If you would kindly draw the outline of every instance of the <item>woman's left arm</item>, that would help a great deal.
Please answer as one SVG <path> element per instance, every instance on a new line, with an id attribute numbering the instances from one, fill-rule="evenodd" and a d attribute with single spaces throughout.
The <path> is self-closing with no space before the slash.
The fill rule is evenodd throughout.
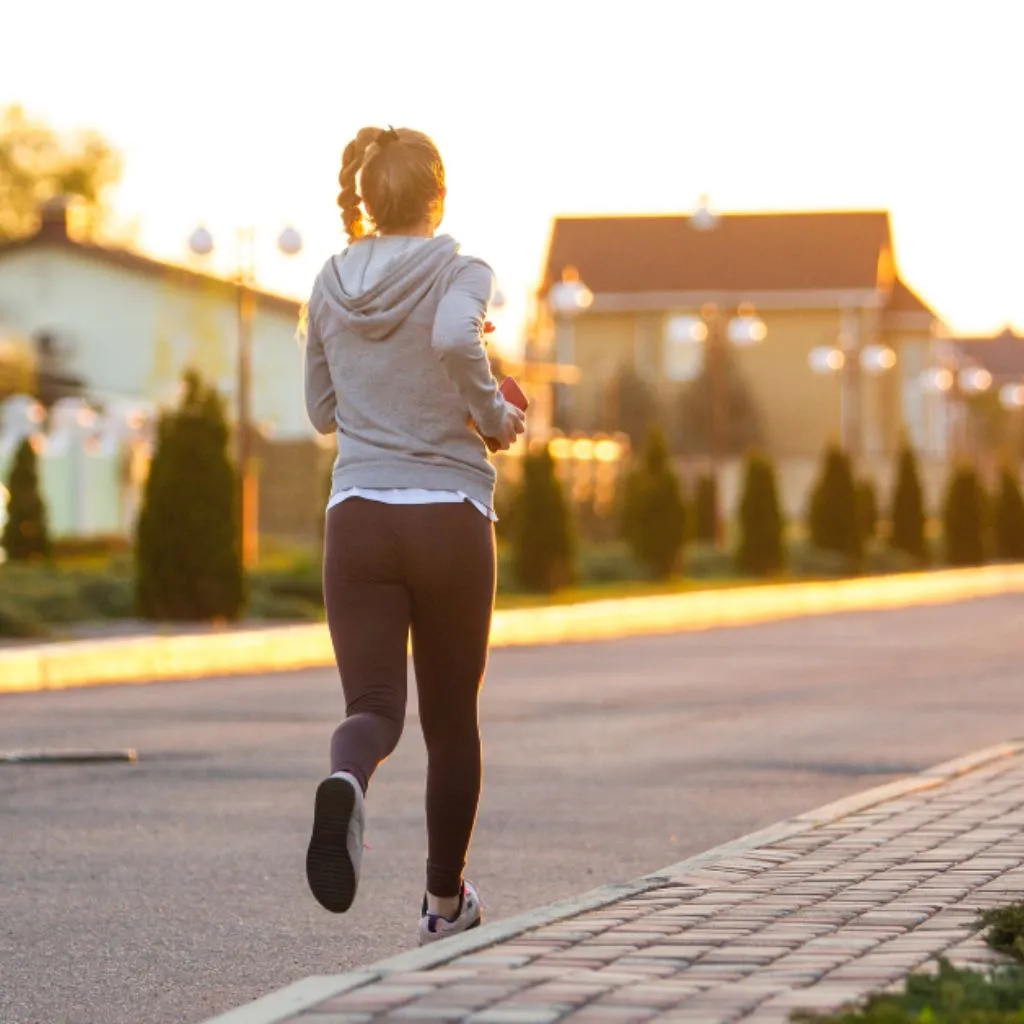
<path id="1" fill-rule="evenodd" d="M 314 313 L 315 292 L 311 298 L 307 315 L 304 386 L 306 410 L 310 422 L 319 433 L 327 435 L 333 433 L 337 427 L 336 418 L 337 409 L 335 392 L 322 339 L 317 329 Z"/>

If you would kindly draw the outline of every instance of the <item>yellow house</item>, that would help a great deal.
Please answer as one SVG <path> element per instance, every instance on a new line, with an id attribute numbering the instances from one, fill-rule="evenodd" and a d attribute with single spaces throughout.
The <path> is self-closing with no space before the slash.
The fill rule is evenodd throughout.
<path id="1" fill-rule="evenodd" d="M 774 213 L 714 216 L 704 211 L 692 216 L 564 217 L 553 222 L 526 359 L 576 365 L 579 383 L 538 390 L 535 400 L 535 430 L 594 431 L 616 429 L 609 419 L 607 396 L 610 382 L 626 369 L 646 383 L 665 416 L 693 397 L 685 382 L 701 371 L 710 343 L 702 338 L 709 327 L 721 341 L 756 410 L 763 446 L 777 459 L 814 459 L 829 438 L 842 439 L 855 455 L 879 458 L 893 453 L 904 428 L 922 453 L 940 455 L 945 436 L 942 404 L 921 390 L 919 377 L 930 361 L 939 318 L 899 276 L 889 216 L 883 211 Z M 558 284 L 577 279 L 587 297 L 567 311 L 555 299 Z M 756 325 L 757 344 L 731 345 L 726 339 L 739 316 Z M 705 326 L 680 339 L 678 326 L 686 323 Z"/>

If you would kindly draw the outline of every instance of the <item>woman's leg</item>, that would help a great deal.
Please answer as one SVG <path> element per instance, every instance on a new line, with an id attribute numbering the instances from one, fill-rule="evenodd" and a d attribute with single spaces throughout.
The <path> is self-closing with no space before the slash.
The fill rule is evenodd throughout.
<path id="1" fill-rule="evenodd" d="M 496 575 L 493 525 L 468 503 L 409 507 L 402 536 L 412 596 L 412 642 L 421 722 L 428 755 L 426 810 L 428 836 L 427 889 L 432 896 L 458 897 L 478 806 L 482 775 L 481 750 L 478 717 L 478 697 L 486 666 Z"/>
<path id="2" fill-rule="evenodd" d="M 408 639 L 410 622 L 410 600 L 394 539 L 392 507 L 360 499 L 348 499 L 329 511 L 325 530 L 324 591 L 327 617 L 346 702 L 346 718 L 336 730 L 331 741 L 331 772 L 349 771 L 365 790 L 377 766 L 395 749 L 402 732 L 406 712 Z"/>

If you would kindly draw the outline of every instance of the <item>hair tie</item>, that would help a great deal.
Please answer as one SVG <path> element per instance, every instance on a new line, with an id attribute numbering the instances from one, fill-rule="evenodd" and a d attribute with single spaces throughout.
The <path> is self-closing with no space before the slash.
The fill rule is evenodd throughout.
<path id="1" fill-rule="evenodd" d="M 377 143 L 380 147 L 390 143 L 399 141 L 399 136 L 396 130 L 389 124 L 387 129 L 381 131 L 381 132 L 377 139 Z"/>

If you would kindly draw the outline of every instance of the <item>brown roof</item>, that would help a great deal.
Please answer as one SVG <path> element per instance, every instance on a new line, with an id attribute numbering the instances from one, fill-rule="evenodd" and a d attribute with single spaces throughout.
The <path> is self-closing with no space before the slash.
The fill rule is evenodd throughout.
<path id="1" fill-rule="evenodd" d="M 886 211 L 743 214 L 722 215 L 713 229 L 699 230 L 688 216 L 630 216 L 557 218 L 553 224 L 541 291 L 560 279 L 565 266 L 576 266 L 583 282 L 595 293 L 716 291 L 735 292 L 853 289 L 875 288 L 883 253 L 891 253 L 892 241 L 889 217 Z"/>
<path id="2" fill-rule="evenodd" d="M 127 249 L 103 246 L 74 239 L 67 232 L 66 222 L 58 218 L 45 219 L 34 235 L 12 241 L 0 242 L 0 259 L 11 253 L 34 248 L 57 248 L 72 252 L 84 257 L 148 276 L 195 286 L 200 285 L 217 287 L 232 293 L 237 292 L 237 285 L 230 280 L 177 265 L 158 261 Z M 297 317 L 301 303 L 270 292 L 254 289 L 253 293 L 259 306 Z"/>
<path id="3" fill-rule="evenodd" d="M 1016 333 L 1008 326 L 1000 333 L 991 337 L 956 338 L 952 339 L 954 343 L 967 357 L 981 365 L 991 373 L 996 382 L 1002 383 L 1024 379 L 1024 337 Z"/>

